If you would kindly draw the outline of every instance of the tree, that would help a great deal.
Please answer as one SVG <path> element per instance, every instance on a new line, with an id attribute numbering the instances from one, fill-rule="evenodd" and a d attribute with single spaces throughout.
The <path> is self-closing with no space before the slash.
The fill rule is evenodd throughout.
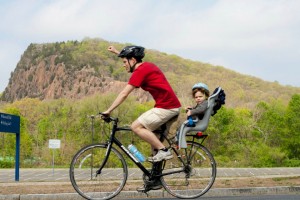
<path id="1" fill-rule="evenodd" d="M 287 126 L 287 131 L 285 135 L 285 149 L 287 150 L 289 158 L 294 159 L 300 159 L 300 94 L 296 94 L 294 95 L 293 95 L 288 105 L 285 117 Z"/>
<path id="2" fill-rule="evenodd" d="M 281 101 L 277 100 L 275 100 L 270 103 L 262 102 L 258 103 L 254 110 L 253 118 L 255 122 L 254 127 L 255 132 L 256 130 L 257 137 L 261 137 L 263 138 L 263 142 L 267 144 L 268 145 L 275 147 L 276 146 L 280 146 L 281 143 L 283 138 L 282 135 L 285 129 L 286 125 L 284 119 L 285 112 L 286 108 Z"/>

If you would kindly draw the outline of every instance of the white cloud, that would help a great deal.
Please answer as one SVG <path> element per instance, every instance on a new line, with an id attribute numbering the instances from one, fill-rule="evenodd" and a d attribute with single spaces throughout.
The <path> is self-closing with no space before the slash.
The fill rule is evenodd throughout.
<path id="1" fill-rule="evenodd" d="M 85 0 L 23 1 L 13 0 L 0 3 L 1 20 L 0 25 L 0 55 L 1 71 L 5 71 L 1 78 L 8 81 L 10 75 L 23 52 L 30 43 L 36 43 L 72 40 L 80 40 L 86 37 L 99 37 L 110 41 L 136 43 L 152 49 L 156 49 L 164 52 L 177 54 L 183 57 L 225 66 L 239 72 L 257 76 L 270 81 L 277 80 L 282 83 L 300 86 L 300 80 L 298 80 L 300 57 L 300 13 L 298 9 L 300 5 L 300 1 L 294 0 L 287 1 L 283 0 L 245 0 L 241 1 L 231 0 L 222 0 L 200 1 L 195 0 L 183 1 L 166 0 L 162 1 L 158 0 L 125 0 L 121 1 L 115 0 L 105 1 Z M 274 74 L 282 69 L 282 64 L 289 73 L 284 77 Z M 0 85 L 0 91 L 3 91 L 6 85 L 3 81 Z"/>
<path id="2" fill-rule="evenodd" d="M 17 63 L 24 51 L 21 46 L 15 43 L 10 41 L 6 41 L 0 40 L 0 67 L 1 71 L 0 76 L 0 93 L 3 91 L 8 84 L 11 72 L 13 72 L 15 68 Z"/>
<path id="3" fill-rule="evenodd" d="M 292 22 L 299 17 L 298 11 L 291 12 L 296 5 L 285 6 L 283 2 L 269 4 L 264 1 L 239 1 L 220 1 L 213 6 L 202 12 L 196 10 L 188 13 L 184 11 L 180 12 L 180 8 L 173 8 L 174 13 L 169 13 L 164 16 L 158 16 L 152 25 L 156 28 L 156 24 L 160 23 L 162 28 L 160 28 L 162 35 L 158 39 L 158 44 L 168 45 L 172 48 L 178 48 L 209 49 L 222 49 L 230 47 L 231 50 L 246 50 L 261 48 L 269 49 L 271 45 L 284 39 L 290 44 L 292 41 L 287 37 L 291 34 L 290 30 L 296 25 Z M 297 5 L 300 7 L 300 1 Z"/>
<path id="4" fill-rule="evenodd" d="M 134 16 L 140 4 L 136 4 L 132 1 L 126 2 L 113 0 L 109 2 L 105 1 L 95 1 L 79 0 L 80 1 L 65 0 L 61 1 L 51 1 L 47 3 L 39 4 L 36 1 L 34 6 L 24 3 L 16 5 L 10 5 L 8 9 L 14 8 L 14 13 L 8 12 L 6 18 L 6 25 L 13 24 L 13 26 L 6 26 L 9 28 L 6 30 L 12 32 L 20 37 L 36 39 L 59 38 L 93 36 L 110 35 L 119 35 L 130 30 L 127 29 L 135 21 Z"/>
<path id="5" fill-rule="evenodd" d="M 163 28 L 161 30 L 162 34 L 155 43 L 156 48 L 186 57 L 227 67 L 243 73 L 261 77 L 266 80 L 272 81 L 276 80 L 284 84 L 291 84 L 296 86 L 300 86 L 300 82 L 296 74 L 300 72 L 299 66 L 300 58 L 299 50 L 300 40 L 298 36 L 300 32 L 300 15 L 297 9 L 300 7 L 300 1 L 266 1 L 219 1 L 215 4 L 202 12 L 197 11 L 189 12 L 179 12 L 180 8 L 174 8 L 162 18 L 153 23 L 153 28 L 158 21 Z M 167 26 L 172 20 L 174 25 Z M 285 72 L 283 77 L 283 67 Z"/>

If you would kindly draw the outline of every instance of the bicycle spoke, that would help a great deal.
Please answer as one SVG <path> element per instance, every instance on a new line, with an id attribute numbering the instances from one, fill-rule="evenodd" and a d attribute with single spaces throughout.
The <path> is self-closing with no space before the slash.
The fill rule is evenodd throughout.
<path id="1" fill-rule="evenodd" d="M 71 164 L 70 173 L 70 177 L 72 184 L 74 188 L 79 194 L 85 198 L 90 199 L 108 199 L 112 198 L 118 194 L 122 189 L 126 181 L 127 177 L 127 167 L 125 162 L 123 158 L 119 152 L 112 148 L 110 155 L 106 163 L 99 174 L 97 174 L 99 167 L 103 165 L 103 161 L 105 157 L 106 147 L 100 144 L 98 145 L 91 145 L 86 147 L 81 150 L 75 155 L 73 160 Z"/>
<path id="2" fill-rule="evenodd" d="M 188 146 L 187 149 L 178 150 L 179 156 L 186 158 L 182 159 L 185 163 L 184 165 L 175 155 L 173 159 L 166 161 L 166 165 L 162 173 L 167 173 L 182 169 L 184 171 L 180 173 L 175 173 L 164 176 L 161 179 L 162 183 L 167 191 L 174 196 L 181 198 L 195 198 L 200 196 L 207 192 L 213 184 L 215 179 L 216 173 L 216 165 L 212 155 L 205 147 L 197 143 L 192 142 L 188 142 Z"/>

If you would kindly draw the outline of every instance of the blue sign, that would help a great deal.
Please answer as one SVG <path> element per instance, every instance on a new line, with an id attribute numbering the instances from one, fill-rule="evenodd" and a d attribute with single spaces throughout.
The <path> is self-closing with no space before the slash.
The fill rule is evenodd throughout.
<path id="1" fill-rule="evenodd" d="M 11 133 L 15 133 L 16 135 L 16 144 L 15 163 L 15 181 L 19 181 L 19 167 L 20 149 L 20 117 L 18 116 L 8 114 L 4 113 L 0 113 L 0 132 Z"/>
<path id="2" fill-rule="evenodd" d="M 20 117 L 18 116 L 2 113 L 0 113 L 0 132 L 13 133 L 20 133 Z"/>

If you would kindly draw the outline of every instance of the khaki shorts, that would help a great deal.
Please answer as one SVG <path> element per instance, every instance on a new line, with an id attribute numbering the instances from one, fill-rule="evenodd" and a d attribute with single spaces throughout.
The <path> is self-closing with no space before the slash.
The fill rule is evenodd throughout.
<path id="1" fill-rule="evenodd" d="M 153 131 L 157 129 L 162 125 L 167 122 L 173 117 L 179 114 L 180 108 L 168 109 L 156 108 L 152 108 L 141 115 L 137 120 L 146 128 L 151 131 Z"/>

